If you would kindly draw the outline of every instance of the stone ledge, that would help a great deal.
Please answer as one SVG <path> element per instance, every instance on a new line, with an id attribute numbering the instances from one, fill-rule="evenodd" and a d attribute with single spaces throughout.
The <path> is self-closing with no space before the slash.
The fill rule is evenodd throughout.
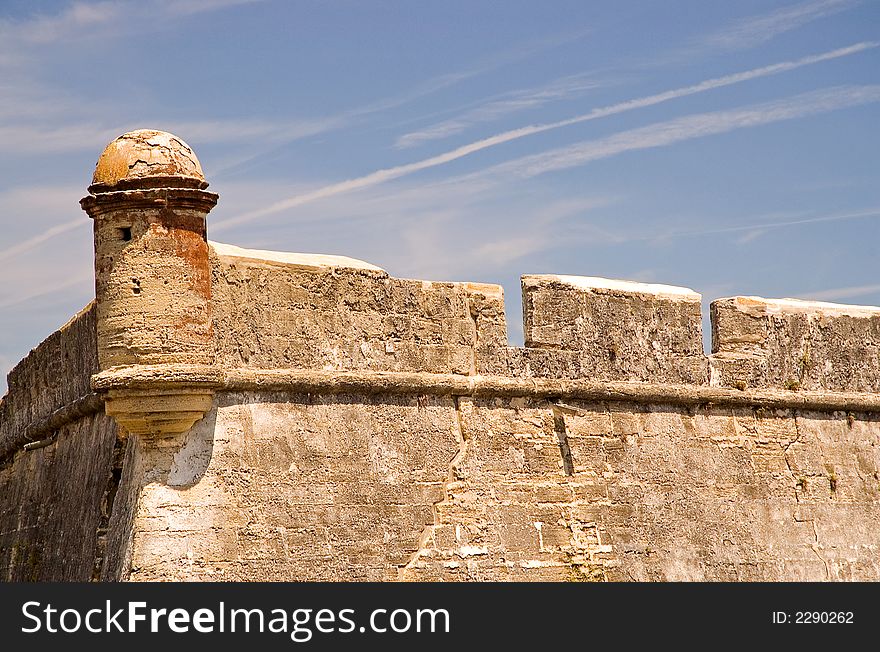
<path id="1" fill-rule="evenodd" d="M 60 428 L 74 421 L 89 415 L 101 413 L 104 408 L 104 401 L 98 394 L 90 393 L 74 401 L 55 410 L 47 416 L 32 423 L 20 431 L 17 436 L 0 441 L 0 460 L 31 443 L 36 442 L 51 435 Z"/>
<path id="2" fill-rule="evenodd" d="M 488 375 L 465 375 L 416 372 L 334 371 L 298 369 L 261 369 L 239 368 L 225 371 L 209 368 L 198 368 L 188 365 L 155 365 L 146 367 L 126 367 L 96 376 L 95 389 L 153 388 L 166 389 L 201 386 L 216 391 L 287 391 L 305 393 L 327 393 L 362 392 L 368 394 L 395 393 L 418 393 L 463 396 L 535 397 L 550 400 L 558 398 L 682 405 L 722 405 L 770 408 L 873 412 L 880 411 L 880 393 L 824 391 L 794 391 L 770 388 L 750 388 L 742 390 L 721 387 L 633 381 L 607 381 L 509 377 Z"/>

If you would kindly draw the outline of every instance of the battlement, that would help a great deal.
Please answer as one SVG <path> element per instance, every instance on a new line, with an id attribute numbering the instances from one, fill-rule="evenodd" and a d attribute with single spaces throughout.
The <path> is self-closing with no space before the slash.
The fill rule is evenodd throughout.
<path id="1" fill-rule="evenodd" d="M 880 308 L 785 299 L 734 297 L 711 302 L 712 354 L 703 354 L 701 296 L 689 288 L 591 277 L 528 274 L 522 277 L 524 347 L 508 345 L 503 288 L 492 284 L 397 279 L 376 265 L 344 256 L 264 251 L 213 242 L 208 245 L 211 357 L 198 359 L 192 375 L 181 368 L 179 351 L 160 349 L 142 365 L 91 366 L 94 384 L 108 401 L 107 413 L 116 416 L 128 431 L 144 434 L 163 427 L 188 429 L 210 406 L 210 397 L 226 373 L 239 380 L 271 372 L 281 378 L 286 370 L 333 372 L 367 372 L 567 381 L 644 383 L 646 388 L 670 383 L 701 396 L 700 387 L 813 393 L 807 402 L 816 405 L 816 392 L 871 393 L 880 391 Z M 27 411 L 15 409 L 16 421 L 32 425 L 88 393 L 85 380 L 74 386 L 52 370 L 58 366 L 59 342 L 68 341 L 70 324 L 46 340 L 9 374 L 10 393 L 1 406 L 7 413 L 20 401 Z M 71 323 L 98 326 L 99 309 L 94 303 Z M 23 387 L 46 387 L 32 402 Z M 24 370 L 45 375 L 43 380 L 22 381 Z M 99 341 L 79 349 L 99 356 Z M 123 333 L 128 342 L 139 339 L 130 327 Z M 137 397 L 125 385 L 138 378 Z M 793 396 L 782 404 L 798 404 Z M 828 399 L 829 406 L 845 400 Z M 152 285 L 164 288 L 159 277 Z M 85 337 L 77 325 L 77 339 Z"/>
<path id="2" fill-rule="evenodd" d="M 700 295 L 687 288 L 586 277 L 545 275 L 522 277 L 525 349 L 556 350 L 569 358 L 578 376 L 614 380 L 637 380 L 704 384 L 706 375 L 706 363 L 703 355 Z"/>
<path id="3" fill-rule="evenodd" d="M 588 277 L 526 274 L 521 280 L 525 347 L 508 346 L 503 288 L 491 284 L 439 282 L 393 278 L 377 266 L 345 257 L 254 251 L 211 242 L 215 337 L 218 365 L 224 368 L 293 368 L 347 371 L 361 370 L 626 381 L 801 390 L 875 391 L 871 378 L 880 379 L 880 368 L 864 366 L 878 329 L 877 308 L 741 297 L 712 302 L 713 355 L 703 354 L 701 296 L 689 288 Z M 788 338 L 797 338 L 797 346 L 787 346 Z"/>
<path id="4" fill-rule="evenodd" d="M 880 308 L 786 299 L 767 299 L 756 297 L 734 297 L 715 300 L 711 305 L 713 383 L 726 386 L 772 386 L 795 390 L 799 389 L 876 392 L 880 387 Z"/>

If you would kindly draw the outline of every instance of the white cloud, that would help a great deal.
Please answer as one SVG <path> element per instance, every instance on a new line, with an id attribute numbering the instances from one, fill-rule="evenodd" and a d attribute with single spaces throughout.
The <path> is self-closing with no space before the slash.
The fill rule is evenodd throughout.
<path id="1" fill-rule="evenodd" d="M 604 198 L 591 198 L 557 201 L 536 210 L 523 228 L 515 229 L 513 234 L 508 234 L 506 229 L 497 236 L 482 243 L 475 243 L 470 252 L 471 266 L 478 261 L 483 266 L 499 268 L 526 257 L 562 246 L 571 246 L 577 242 L 590 241 L 594 243 L 608 241 L 594 236 L 597 232 L 585 223 L 590 236 L 585 238 L 583 232 L 579 238 L 578 229 L 565 228 L 565 221 L 572 218 L 583 217 L 587 212 L 612 204 L 611 200 Z M 565 234 L 565 238 L 560 238 L 561 233 Z"/>
<path id="2" fill-rule="evenodd" d="M 99 105 L 85 97 L 63 90 L 56 84 L 41 84 L 36 73 L 50 55 L 46 53 L 54 46 L 69 47 L 83 41 L 116 42 L 136 33 L 164 30 L 193 15 L 261 1 L 257 0 L 144 0 L 140 2 L 75 2 L 53 13 L 35 14 L 23 19 L 0 19 L 0 68 L 0 104 L 0 137 L 8 154 L 42 154 L 100 149 L 105 143 L 130 129 L 148 127 L 179 133 L 191 143 L 247 144 L 250 154 L 233 154 L 215 174 L 229 172 L 285 143 L 349 126 L 367 116 L 395 108 L 455 84 L 584 36 L 583 30 L 531 42 L 490 56 L 468 68 L 430 78 L 403 93 L 330 115 L 284 120 L 239 119 L 169 120 L 166 105 L 152 110 L 140 105 L 135 112 L 139 116 L 136 121 L 121 123 L 114 117 L 131 111 L 129 107 L 109 105 L 106 99 Z"/>
<path id="3" fill-rule="evenodd" d="M 733 50 L 753 47 L 768 41 L 778 35 L 798 28 L 810 22 L 845 10 L 857 4 L 857 0 L 813 0 L 808 2 L 787 6 L 766 14 L 750 17 L 737 22 L 730 26 L 712 33 L 703 38 L 703 43 L 710 47 L 725 50 Z"/>
<path id="4" fill-rule="evenodd" d="M 407 91 L 329 116 L 323 120 L 324 128 L 316 133 L 349 126 L 368 116 L 392 110 L 455 85 L 470 78 L 474 78 L 528 57 L 544 50 L 556 47 L 581 38 L 588 34 L 590 30 L 581 30 L 524 44 L 512 49 L 497 53 L 466 69 L 443 74 L 424 80 Z M 214 174 L 226 173 L 261 157 L 266 151 L 261 151 L 226 164 Z M 302 136 L 294 134 L 287 135 L 279 133 L 272 146 L 277 147 L 279 143 L 289 142 Z M 313 135 L 311 132 L 303 135 Z"/>
<path id="5" fill-rule="evenodd" d="M 28 251 L 60 234 L 75 230 L 78 223 L 84 230 L 90 226 L 90 221 L 80 208 L 77 201 L 86 193 L 84 188 L 71 185 L 57 186 L 25 186 L 14 188 L 0 192 L 0 213 L 4 220 L 3 229 L 0 235 L 0 261 L 5 261 Z"/>
<path id="6" fill-rule="evenodd" d="M 600 87 L 601 83 L 582 75 L 577 75 L 560 79 L 541 87 L 511 92 L 463 113 L 458 117 L 440 122 L 421 129 L 401 135 L 395 142 L 395 148 L 403 149 L 419 145 L 434 140 L 444 138 L 461 133 L 477 124 L 493 121 L 510 114 L 540 107 L 548 103 L 581 97 L 585 92 Z"/>
<path id="7" fill-rule="evenodd" d="M 524 178 L 577 166 L 626 152 L 666 146 L 686 140 L 719 134 L 743 128 L 753 127 L 880 101 L 880 85 L 843 86 L 806 93 L 782 100 L 755 105 L 746 108 L 691 115 L 676 119 L 618 133 L 602 139 L 587 141 L 503 163 L 477 174 Z"/>
<path id="8" fill-rule="evenodd" d="M 375 113 L 395 108 L 432 94 L 471 78 L 477 77 L 527 58 L 547 49 L 551 49 L 582 38 L 592 30 L 580 30 L 526 43 L 505 51 L 496 53 L 469 67 L 461 70 L 443 74 L 424 80 L 408 91 L 348 111 L 343 114 L 352 117 Z"/>
<path id="9" fill-rule="evenodd" d="M 0 20 L 0 42 L 3 50 L 11 51 L 18 47 L 33 45 L 41 45 L 53 43 L 63 39 L 80 38 L 99 26 L 111 24 L 119 20 L 125 15 L 126 5 L 117 2 L 105 1 L 92 3 L 75 2 L 56 14 L 39 14 L 23 20 Z"/>
<path id="10" fill-rule="evenodd" d="M 453 190 L 445 183 L 427 184 L 401 182 L 365 190 L 355 195 L 340 194 L 297 214 L 294 219 L 267 219 L 257 230 L 245 226 L 219 234 L 209 220 L 209 237 L 215 240 L 232 241 L 246 247 L 332 253 L 353 256 L 381 266 L 394 275 L 419 278 L 472 280 L 486 274 L 495 275 L 512 263 L 545 251 L 578 243 L 593 244 L 616 241 L 616 237 L 590 225 L 588 215 L 620 200 L 613 196 L 577 196 L 560 200 L 553 192 L 535 188 L 503 188 L 477 180 L 456 183 Z M 238 206 L 246 206 L 251 196 L 282 196 L 286 189 L 283 184 L 260 182 L 222 190 L 224 199 L 230 199 L 232 215 Z"/>
<path id="11" fill-rule="evenodd" d="M 845 221 L 880 217 L 880 207 L 873 207 L 861 210 L 819 215 L 812 215 L 808 212 L 788 213 L 774 213 L 746 223 L 708 228 L 700 227 L 692 229 L 671 229 L 664 227 L 662 231 L 653 233 L 621 234 L 616 243 L 645 241 L 660 243 L 671 243 L 685 237 L 695 237 L 725 234 L 742 233 L 746 234 L 737 240 L 737 244 L 746 244 L 769 230 L 830 222 Z M 701 216 L 700 221 L 707 221 L 707 217 Z M 665 222 L 660 218 L 659 222 Z"/>
<path id="12" fill-rule="evenodd" d="M 59 283 L 71 279 L 88 293 L 92 275 L 93 259 L 91 229 L 91 221 L 77 203 L 85 189 L 67 185 L 22 187 L 0 192 L 0 213 L 5 219 L 0 246 L 0 266 L 3 282 L 0 286 L 0 305 L 7 307 L 20 304 L 55 289 Z M 39 247 L 39 254 L 31 253 Z"/>
<path id="13" fill-rule="evenodd" d="M 132 31 L 147 32 L 165 29 L 192 15 L 263 0 L 146 0 L 142 2 L 75 2 L 52 14 L 36 14 L 24 19 L 0 19 L 0 68 L 0 107 L 0 137 L 6 154 L 43 154 L 91 150 L 98 152 L 108 142 L 126 131 L 147 126 L 184 134 L 189 141 L 200 143 L 246 144 L 258 146 L 293 140 L 321 133 L 343 125 L 346 119 L 343 115 L 303 119 L 276 120 L 240 119 L 169 120 L 166 105 L 153 109 L 140 105 L 134 109 L 109 100 L 96 101 L 56 83 L 40 83 L 40 70 L 56 47 L 75 47 L 78 41 L 96 39 L 112 43 L 125 39 Z M 119 123 L 117 115 L 136 114 L 137 120 Z"/>
<path id="14" fill-rule="evenodd" d="M 878 43 L 865 42 L 793 61 L 775 64 L 718 78 L 709 79 L 694 85 L 595 109 L 585 114 L 557 122 L 529 126 L 507 131 L 416 162 L 379 170 L 363 176 L 329 185 L 315 190 L 297 195 L 219 222 L 213 228 L 221 230 L 316 201 L 381 184 L 407 175 L 454 161 L 479 151 L 528 136 L 648 106 L 765 76 L 777 74 L 800 67 L 853 54 L 871 48 L 877 47 Z"/>
<path id="15" fill-rule="evenodd" d="M 322 120 L 282 121 L 274 122 L 268 121 L 231 119 L 227 120 L 179 121 L 158 118 L 153 120 L 141 119 L 135 122 L 112 125 L 84 122 L 70 122 L 49 128 L 43 124 L 15 124 L 8 126 L 0 126 L 0 138 L 6 153 L 42 154 L 74 151 L 93 150 L 97 152 L 110 141 L 131 129 L 149 127 L 184 135 L 189 143 L 260 144 L 276 143 L 280 139 L 292 140 L 318 134 L 337 126 L 338 121 L 332 118 Z"/>
<path id="16" fill-rule="evenodd" d="M 265 1 L 263 0 L 160 0 L 159 5 L 171 15 L 190 15 L 223 9 L 234 6 L 252 4 Z"/>
<path id="17" fill-rule="evenodd" d="M 807 216 L 794 219 L 774 220 L 750 224 L 687 232 L 676 233 L 672 235 L 698 235 L 739 232 L 743 231 L 750 232 L 756 229 L 763 231 L 769 229 L 804 225 L 827 222 L 831 222 L 880 217 L 880 207 L 875 207 L 853 212 L 835 213 L 816 216 Z"/>
<path id="18" fill-rule="evenodd" d="M 746 233 L 735 240 L 738 245 L 745 245 L 761 237 L 765 233 L 765 229 L 750 229 Z"/>
<path id="19" fill-rule="evenodd" d="M 871 294 L 880 293 L 880 284 L 869 284 L 871 285 L 851 286 L 804 293 L 800 296 L 811 300 L 826 301 L 839 301 L 867 295 Z"/>
<path id="20" fill-rule="evenodd" d="M 129 30 L 143 31 L 160 28 L 170 18 L 213 11 L 236 5 L 253 3 L 261 0 L 148 0 L 136 2 L 123 2 L 105 0 L 97 2 L 74 2 L 54 14 L 33 14 L 29 18 L 17 20 L 0 19 L 0 52 L 12 52 L 31 46 L 42 46 L 63 41 L 75 41 L 108 34 L 117 37 Z"/>
<path id="21" fill-rule="evenodd" d="M 75 229 L 84 228 L 87 224 L 83 219 L 77 219 L 52 227 L 45 231 L 28 239 L 0 251 L 0 261 L 25 253 L 37 247 L 46 241 L 56 236 L 66 233 Z"/>
<path id="22" fill-rule="evenodd" d="M 55 294 L 64 290 L 76 287 L 82 289 L 93 279 L 93 275 L 90 271 L 89 273 L 82 273 L 67 278 L 63 281 L 30 288 L 25 291 L 4 299 L 0 299 L 0 309 L 4 309 L 27 302 L 36 298 Z"/>

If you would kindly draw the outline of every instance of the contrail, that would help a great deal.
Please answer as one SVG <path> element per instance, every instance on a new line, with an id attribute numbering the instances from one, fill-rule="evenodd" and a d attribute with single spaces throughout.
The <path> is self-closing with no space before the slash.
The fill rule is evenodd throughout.
<path id="1" fill-rule="evenodd" d="M 88 220 L 80 219 L 55 226 L 40 234 L 6 249 L 0 252 L 0 261 L 28 251 L 38 246 L 53 237 L 67 232 L 79 227 L 88 224 Z"/>
<path id="2" fill-rule="evenodd" d="M 856 212 L 840 213 L 796 219 L 730 226 L 707 229 L 671 231 L 663 234 L 664 237 L 673 238 L 753 231 L 828 222 L 842 221 L 872 217 L 880 217 L 880 206 Z M 652 241 L 658 236 L 640 236 L 624 239 L 628 242 L 637 241 Z"/>
<path id="3" fill-rule="evenodd" d="M 212 230 L 221 230 L 308 203 L 340 194 L 373 186 L 426 169 L 438 166 L 464 157 L 476 152 L 528 136 L 636 109 L 762 77 L 770 76 L 805 66 L 846 56 L 877 47 L 880 43 L 873 41 L 867 41 L 827 52 L 707 80 L 694 85 L 684 87 L 595 109 L 585 114 L 556 122 L 528 126 L 504 132 L 420 161 L 379 170 L 363 176 L 329 185 L 310 192 L 288 198 L 259 209 L 217 222 L 211 226 Z"/>
<path id="4" fill-rule="evenodd" d="M 64 282 L 59 284 L 30 291 L 25 294 L 0 301 L 0 308 L 4 309 L 14 305 L 26 302 L 36 298 L 53 294 L 87 282 L 92 278 L 92 273 L 71 278 Z"/>
<path id="5" fill-rule="evenodd" d="M 737 129 L 762 125 L 880 101 L 880 85 L 841 86 L 810 92 L 780 100 L 736 109 L 688 115 L 675 119 L 621 132 L 594 141 L 585 141 L 508 161 L 473 174 L 466 178 L 493 176 L 528 178 L 551 171 L 573 167 L 630 151 L 667 146 L 681 141 L 724 133 Z"/>

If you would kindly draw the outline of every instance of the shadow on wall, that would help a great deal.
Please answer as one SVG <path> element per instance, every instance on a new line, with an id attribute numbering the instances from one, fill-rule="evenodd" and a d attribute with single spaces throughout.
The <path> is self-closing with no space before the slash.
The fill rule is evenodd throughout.
<path id="1" fill-rule="evenodd" d="M 174 456 L 168 478 L 168 485 L 177 488 L 188 488 L 198 483 L 206 472 L 212 460 L 214 449 L 214 440 L 218 408 L 216 400 L 211 410 L 188 431 L 184 444 Z"/>

